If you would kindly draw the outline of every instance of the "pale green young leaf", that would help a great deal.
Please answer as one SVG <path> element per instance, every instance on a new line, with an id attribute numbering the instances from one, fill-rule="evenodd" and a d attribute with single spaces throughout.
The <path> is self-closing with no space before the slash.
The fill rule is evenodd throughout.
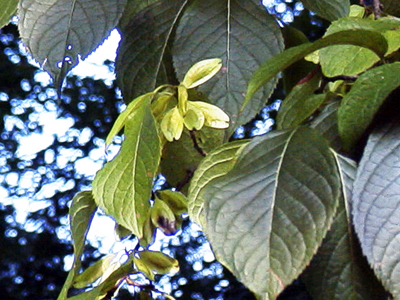
<path id="1" fill-rule="evenodd" d="M 165 235 L 170 235 L 175 234 L 177 230 L 176 223 L 176 218 L 174 213 L 168 205 L 163 200 L 156 198 L 153 205 L 151 209 L 150 216 L 152 222 L 154 226 L 159 228 L 163 231 Z"/>
<path id="2" fill-rule="evenodd" d="M 125 137 L 120 151 L 116 157 L 111 161 L 107 162 L 105 166 L 97 173 L 93 183 L 93 194 L 96 202 L 106 213 L 114 218 L 117 223 L 132 231 L 136 236 L 141 237 L 144 223 L 150 206 L 149 201 L 151 194 L 153 180 L 157 172 L 161 154 L 161 144 L 157 127 L 148 102 L 143 100 L 140 105 L 130 114 L 125 123 Z"/>
<path id="3" fill-rule="evenodd" d="M 153 93 L 148 93 L 143 95 L 142 95 L 135 99 L 135 100 L 128 104 L 127 108 L 120 114 L 114 123 L 113 126 L 107 136 L 106 141 L 106 145 L 110 145 L 112 141 L 115 136 L 116 135 L 122 130 L 131 114 L 135 112 L 135 110 L 139 109 L 144 105 L 150 105 L 150 103 L 153 97 Z"/>
<path id="4" fill-rule="evenodd" d="M 303 0 L 302 2 L 307 9 L 314 12 L 321 17 L 326 19 L 330 21 L 333 21 L 340 18 L 345 17 L 349 14 L 350 8 L 350 0 Z"/>
<path id="5" fill-rule="evenodd" d="M 167 190 L 157 191 L 158 196 L 169 206 L 174 213 L 175 215 L 179 215 L 183 213 L 187 212 L 188 200 L 186 196 L 181 193 L 177 191 Z"/>
<path id="6" fill-rule="evenodd" d="M 199 101 L 192 101 L 191 104 L 192 105 L 199 109 L 203 114 L 205 119 L 204 124 L 207 126 L 214 128 L 223 129 L 229 127 L 229 123 L 230 119 L 229 117 L 223 110 L 216 106 L 205 102 Z"/>
<path id="7" fill-rule="evenodd" d="M 196 63 L 189 69 L 181 83 L 184 86 L 188 89 L 194 88 L 204 83 L 210 79 L 221 69 L 222 65 L 222 61 L 218 57 L 213 59 L 207 59 Z"/>
<path id="8" fill-rule="evenodd" d="M 103 0 L 50 0 L 46 1 L 24 0 L 19 1 L 18 13 L 19 19 L 18 26 L 22 41 L 29 49 L 33 57 L 55 80 L 57 87 L 61 85 L 63 78 L 68 71 L 77 64 L 79 55 L 83 60 L 105 39 L 110 32 L 117 24 L 121 16 L 127 0 L 117 0 L 113 1 Z"/>
<path id="9" fill-rule="evenodd" d="M 204 226 L 204 222 L 203 209 L 204 205 L 203 188 L 213 180 L 224 175 L 229 171 L 230 171 L 236 162 L 236 158 L 244 146 L 248 144 L 249 140 L 240 140 L 224 144 L 210 152 L 201 163 L 196 170 L 191 180 L 188 195 L 188 209 L 189 215 L 192 221 L 200 225 Z"/>
<path id="10" fill-rule="evenodd" d="M 302 275 L 301 279 L 306 285 L 307 289 L 312 296 L 314 300 L 341 300 L 345 299 L 358 300 L 378 300 L 385 299 L 385 291 L 375 277 L 365 258 L 361 255 L 361 249 L 359 245 L 352 226 L 351 217 L 351 201 L 353 185 L 357 169 L 356 162 L 335 153 L 338 167 L 342 184 L 342 195 L 339 201 L 339 206 L 330 230 L 329 231 L 317 253 L 313 258 L 310 265 Z"/>
<path id="11" fill-rule="evenodd" d="M 117 82 L 127 103 L 136 97 L 155 89 L 157 85 L 167 83 L 164 77 L 161 82 L 157 79 L 163 71 L 163 63 L 167 50 L 167 46 L 172 34 L 177 21 L 181 15 L 187 1 L 181 0 L 172 0 L 168 1 L 146 1 L 153 3 L 138 14 L 136 9 L 134 9 L 129 21 L 125 21 L 120 28 L 123 38 L 119 47 L 116 63 Z M 145 1 L 134 1 L 143 3 L 141 4 L 129 3 L 129 5 L 144 6 Z M 123 19 L 129 19 L 126 15 Z"/>
<path id="12" fill-rule="evenodd" d="M 253 74 L 248 84 L 246 95 L 243 107 L 245 107 L 253 97 L 258 90 L 281 71 L 285 70 L 289 66 L 303 58 L 307 55 L 319 49 L 338 44 L 349 44 L 369 48 L 382 57 L 387 52 L 387 43 L 385 37 L 381 34 L 377 32 L 366 30 L 346 30 L 344 31 L 338 32 L 320 39 L 312 43 L 308 43 L 293 47 L 286 50 L 280 54 L 273 57 L 264 62 Z"/>
<path id="13" fill-rule="evenodd" d="M 205 117 L 202 111 L 197 107 L 189 102 L 188 103 L 188 109 L 184 117 L 184 123 L 186 128 L 190 130 L 200 130 L 203 126 L 205 121 Z"/>
<path id="14" fill-rule="evenodd" d="M 236 127 L 251 120 L 261 109 L 265 104 L 266 100 L 272 92 L 276 83 L 275 79 L 271 80 L 256 97 L 255 101 L 248 106 L 245 111 L 240 112 L 240 108 L 243 102 L 243 94 L 252 73 L 267 59 L 281 52 L 283 48 L 283 40 L 280 29 L 274 18 L 267 13 L 259 1 L 225 0 L 206 1 L 202 0 L 196 0 L 190 2 L 178 24 L 172 52 L 174 63 L 179 80 L 182 81 L 187 71 L 191 66 L 199 61 L 213 57 L 222 59 L 222 68 L 220 72 L 204 84 L 197 88 L 208 95 L 211 104 L 215 104 L 228 114 L 231 120 L 230 126 L 227 134 L 228 138 Z"/>
<path id="15" fill-rule="evenodd" d="M 303 82 L 298 83 L 283 100 L 276 119 L 277 129 L 286 129 L 291 127 L 295 127 L 300 124 L 310 116 L 322 103 L 326 99 L 324 94 L 315 95 L 314 92 L 319 86 L 322 77 L 320 71 L 310 76 Z"/>
<path id="16" fill-rule="evenodd" d="M 321 49 L 319 55 L 322 70 L 325 76 L 332 77 L 341 75 L 352 76 L 363 72 L 380 60 L 379 56 L 369 49 L 358 46 L 350 45 L 337 45 Z M 388 45 L 386 56 L 400 48 L 400 21 L 392 18 L 381 18 L 377 20 L 369 19 L 363 19 L 351 17 L 346 17 L 333 22 L 326 32 L 325 37 L 344 30 L 355 29 L 359 29 L 375 31 L 380 33 L 386 38 Z"/>
<path id="17" fill-rule="evenodd" d="M 2 0 L 0 3 L 0 28 L 8 24 L 12 16 L 16 14 L 18 3 L 20 1 L 16 0 Z"/>
<path id="18" fill-rule="evenodd" d="M 179 111 L 178 107 L 174 107 L 167 112 L 163 118 L 160 125 L 161 130 L 167 140 L 171 142 L 174 140 L 179 140 L 182 134 L 184 125 L 184 121 L 180 112 Z"/>
<path id="19" fill-rule="evenodd" d="M 400 86 L 400 62 L 379 66 L 364 73 L 356 80 L 349 93 L 342 99 L 342 103 L 338 111 L 338 127 L 344 149 L 348 150 L 353 146 L 370 124 L 374 116 L 388 95 L 395 89 Z"/>
<path id="20" fill-rule="evenodd" d="M 74 252 L 74 260 L 72 269 L 70 271 L 57 300 L 63 300 L 67 298 L 68 290 L 72 286 L 75 277 L 78 273 L 81 267 L 81 257 L 83 253 L 86 237 L 94 214 L 97 208 L 91 192 L 89 191 L 83 191 L 76 194 L 73 199 L 69 212 L 71 230 L 71 234 L 73 242 Z"/>
<path id="21" fill-rule="evenodd" d="M 212 181 L 204 187 L 205 230 L 218 260 L 231 270 L 235 276 L 261 299 L 275 299 L 286 286 L 296 279 L 308 264 L 320 245 L 333 220 L 336 210 L 340 193 L 340 179 L 334 156 L 325 140 L 314 130 L 307 127 L 302 127 L 289 131 L 275 131 L 254 139 L 242 150 L 236 163 L 228 173 Z"/>
<path id="22" fill-rule="evenodd" d="M 400 212 L 398 208 L 400 204 L 399 190 L 400 178 L 399 158 L 400 154 L 400 126 L 397 117 L 394 122 L 385 126 L 378 127 L 370 136 L 365 148 L 354 183 L 352 202 L 353 206 L 352 212 L 355 230 L 359 238 L 363 253 L 367 258 L 376 275 L 388 291 L 392 294 L 394 299 L 400 299 L 400 273 L 398 272 L 400 259 L 400 229 L 398 225 L 400 221 Z"/>

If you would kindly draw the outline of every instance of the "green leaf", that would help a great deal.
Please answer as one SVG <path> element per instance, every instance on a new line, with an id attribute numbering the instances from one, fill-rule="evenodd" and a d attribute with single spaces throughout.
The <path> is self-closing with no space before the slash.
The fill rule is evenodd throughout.
<path id="1" fill-rule="evenodd" d="M 399 190 L 400 178 L 399 160 L 400 152 L 400 123 L 396 122 L 380 128 L 371 134 L 364 151 L 354 184 L 354 189 L 352 198 L 354 225 L 360 241 L 363 253 L 367 258 L 375 273 L 389 292 L 393 295 L 394 299 L 400 299 L 400 273 L 398 272 L 400 259 L 400 229 L 398 225 L 400 221 L 400 212 L 398 208 L 400 204 L 400 194 Z"/>
<path id="2" fill-rule="evenodd" d="M 138 270 L 144 273 L 149 280 L 154 280 L 154 274 L 158 274 L 175 273 L 179 271 L 179 264 L 177 260 L 166 255 L 160 252 L 150 251 L 146 250 L 144 251 L 138 252 L 139 258 L 134 258 L 134 262 L 137 266 Z"/>
<path id="3" fill-rule="evenodd" d="M 302 279 L 314 300 L 341 300 L 345 299 L 358 300 L 378 300 L 385 299 L 385 292 L 375 277 L 366 260 L 362 255 L 361 250 L 351 224 L 351 214 L 350 210 L 352 189 L 357 169 L 355 162 L 337 154 L 336 157 L 342 183 L 342 196 L 339 202 L 339 207 L 330 230 L 324 240 L 322 245 L 312 260 L 310 265 L 302 275 Z"/>
<path id="4" fill-rule="evenodd" d="M 78 63 L 78 56 L 84 59 L 99 45 L 117 24 L 122 14 L 126 0 L 117 0 L 113 1 L 103 0 L 51 0 L 47 1 L 21 0 L 19 3 L 18 13 L 20 19 L 18 23 L 19 31 L 23 42 L 30 50 L 35 60 L 55 79 L 57 87 L 61 85 L 63 78 L 68 71 Z"/>
<path id="5" fill-rule="evenodd" d="M 122 129 L 125 126 L 131 115 L 135 110 L 139 109 L 142 104 L 143 106 L 143 102 L 148 102 L 149 104 L 153 97 L 153 93 L 149 93 L 142 95 L 135 99 L 135 100 L 128 104 L 127 108 L 119 115 L 109 133 L 107 136 L 106 141 L 106 145 L 110 145 L 115 135 L 117 135 Z"/>
<path id="6" fill-rule="evenodd" d="M 360 137 L 370 124 L 379 108 L 390 93 L 400 85 L 400 62 L 379 66 L 364 73 L 357 79 L 349 93 L 343 98 L 342 103 L 338 111 L 338 126 L 344 149 L 349 150 Z"/>
<path id="7" fill-rule="evenodd" d="M 303 81 L 297 84 L 283 100 L 276 119 L 277 129 L 285 129 L 299 125 L 304 121 L 322 104 L 325 99 L 325 94 L 321 94 L 315 95 L 314 92 L 319 86 L 322 77 L 320 72 L 312 74 Z"/>
<path id="8" fill-rule="evenodd" d="M 180 191 L 185 192 L 187 187 L 188 179 L 200 162 L 204 157 L 196 148 L 190 133 L 184 129 L 181 139 L 165 145 L 163 149 L 163 158 L 161 161 L 161 172 L 166 177 L 168 182 L 173 186 L 177 186 L 181 189 L 186 188 Z M 200 149 L 205 153 L 207 153 L 222 143 L 224 132 L 221 130 L 204 127 L 201 131 L 192 132 Z"/>
<path id="9" fill-rule="evenodd" d="M 184 125 L 184 121 L 180 112 L 179 111 L 178 107 L 174 107 L 167 112 L 163 118 L 160 125 L 161 130 L 165 137 L 170 143 L 174 140 L 179 140 L 181 137 L 183 131 Z"/>
<path id="10" fill-rule="evenodd" d="M 158 196 L 169 206 L 174 213 L 176 215 L 180 215 L 186 212 L 187 212 L 188 200 L 185 195 L 182 194 L 182 193 L 170 190 L 163 190 L 157 192 Z"/>
<path id="11" fill-rule="evenodd" d="M 318 15 L 330 21 L 333 21 L 340 18 L 345 17 L 349 14 L 350 8 L 350 1 L 348 0 L 303 0 L 302 2 L 307 9 L 314 12 Z"/>
<path id="12" fill-rule="evenodd" d="M 379 56 L 367 48 L 362 48 L 358 46 L 350 45 L 339 45 L 321 49 L 319 54 L 322 70 L 325 76 L 332 77 L 341 75 L 352 76 L 363 72 L 380 60 Z M 332 23 L 332 25 L 327 29 L 326 36 L 335 33 L 350 29 L 359 29 L 375 31 L 380 33 L 386 37 L 388 45 L 386 56 L 400 47 L 400 20 L 396 20 L 391 18 L 381 18 L 378 20 L 362 19 L 351 17 L 346 17 Z"/>
<path id="13" fill-rule="evenodd" d="M 106 214 L 110 215 L 115 219 L 117 223 L 132 231 L 136 236 L 141 237 L 144 223 L 150 206 L 149 201 L 151 194 L 153 180 L 157 172 L 161 154 L 161 144 L 156 124 L 150 109 L 149 98 L 143 97 L 139 101 L 135 101 L 136 107 L 129 116 L 125 123 L 125 137 L 120 151 L 116 157 L 105 165 L 97 174 L 93 182 L 93 193 L 96 203 L 104 210 Z"/>
<path id="14" fill-rule="evenodd" d="M 12 16 L 16 14 L 18 4 L 18 0 L 2 0 L 0 3 L 0 28 L 1 28 L 8 24 Z"/>
<path id="15" fill-rule="evenodd" d="M 284 87 L 286 91 L 290 91 L 299 81 L 308 75 L 316 67 L 314 63 L 309 62 L 303 59 L 302 59 L 287 68 L 283 73 L 283 81 Z M 282 28 L 282 32 L 284 39 L 285 49 L 286 49 L 310 42 L 308 39 L 303 32 L 293 27 L 293 26 L 286 25 Z"/>
<path id="16" fill-rule="evenodd" d="M 128 261 L 124 263 L 121 267 L 114 271 L 100 284 L 91 290 L 86 292 L 84 292 L 72 297 L 59 299 L 60 300 L 103 300 L 106 295 L 109 291 L 114 289 L 124 281 L 120 280 L 124 278 L 135 271 L 132 266 L 133 260 L 132 256 Z"/>
<path id="17" fill-rule="evenodd" d="M 130 20 L 125 27 L 120 28 L 123 36 L 118 52 L 116 63 L 116 67 L 117 81 L 121 89 L 126 102 L 129 102 L 136 97 L 144 93 L 151 91 L 156 87 L 158 74 L 162 71 L 162 63 L 166 53 L 168 43 L 175 25 L 185 6 L 187 1 L 179 0 L 172 0 L 170 1 L 159 1 L 149 6 L 139 14 L 134 10 Z"/>
<path id="18" fill-rule="evenodd" d="M 127 0 L 127 5 L 126 3 L 125 9 L 121 18 L 118 25 L 119 28 L 124 28 L 128 25 L 129 21 L 137 15 L 138 15 L 140 11 L 141 11 L 147 7 L 159 1 L 160 0 L 140 0 L 142 1 L 134 0 Z"/>
<path id="19" fill-rule="evenodd" d="M 383 6 L 383 11 L 388 14 L 398 17 L 400 17 L 400 8 L 398 0 L 380 0 L 380 1 Z"/>
<path id="20" fill-rule="evenodd" d="M 340 135 L 339 134 L 337 122 L 337 113 L 339 106 L 339 102 L 335 101 L 326 105 L 310 124 L 311 127 L 316 129 L 329 143 L 330 147 L 338 151 L 341 147 Z"/>
<path id="21" fill-rule="evenodd" d="M 217 58 L 215 59 L 207 59 L 194 64 L 188 71 L 185 76 L 181 84 L 188 89 L 194 88 L 204 83 L 213 77 L 222 67 L 222 63 L 221 59 Z"/>
<path id="22" fill-rule="evenodd" d="M 181 82 L 188 69 L 195 63 L 204 59 L 213 58 L 222 58 L 222 68 L 220 72 L 206 83 L 200 86 L 199 90 L 207 94 L 211 103 L 216 105 L 228 114 L 231 120 L 228 137 L 236 127 L 252 119 L 261 109 L 275 86 L 276 80 L 272 79 L 256 97 L 255 101 L 241 113 L 240 108 L 243 102 L 243 96 L 247 83 L 255 69 L 259 67 L 263 61 L 281 52 L 283 47 L 283 39 L 278 25 L 273 17 L 268 15 L 263 7 L 254 1 L 230 0 L 232 1 L 220 0 L 211 1 L 195 0 L 187 7 L 178 25 L 173 47 L 173 59 L 178 77 Z"/>
<path id="23" fill-rule="evenodd" d="M 279 293 L 299 275 L 308 264 L 321 242 L 332 222 L 337 207 L 340 188 L 340 181 L 335 159 L 326 142 L 317 132 L 307 127 L 301 127 L 290 131 L 276 131 L 253 139 L 242 151 L 233 169 L 225 175 L 207 184 L 203 195 L 206 200 L 204 207 L 206 224 L 205 229 L 217 258 L 232 271 L 235 276 L 262 299 L 275 299 Z"/>
<path id="24" fill-rule="evenodd" d="M 76 276 L 74 280 L 74 284 L 73 284 L 75 288 L 83 288 L 92 283 L 104 275 L 110 268 L 114 271 L 116 269 L 112 263 L 116 256 L 115 252 L 112 254 L 106 255 L 90 266 L 83 272 Z"/>
<path id="25" fill-rule="evenodd" d="M 224 144 L 214 150 L 207 155 L 198 167 L 191 180 L 188 195 L 188 209 L 189 215 L 192 221 L 204 226 L 204 222 L 203 209 L 204 205 L 203 188 L 213 180 L 224 175 L 229 171 L 230 171 L 236 162 L 236 158 L 245 145 L 249 144 L 249 140 L 240 140 Z"/>
<path id="26" fill-rule="evenodd" d="M 72 286 L 74 279 L 81 267 L 81 257 L 83 253 L 86 237 L 94 214 L 97 208 L 92 195 L 91 191 L 84 191 L 76 194 L 72 200 L 72 204 L 69 211 L 72 240 L 73 240 L 74 254 L 74 260 L 73 267 L 70 271 L 62 289 L 58 298 L 59 300 L 66 299 L 69 288 Z"/>
<path id="27" fill-rule="evenodd" d="M 345 30 L 325 37 L 318 40 L 313 43 L 308 43 L 293 47 L 286 50 L 280 54 L 273 57 L 266 61 L 255 71 L 248 84 L 245 100 L 243 106 L 246 106 L 260 88 L 280 72 L 309 54 L 319 49 L 333 45 L 340 44 L 350 44 L 368 48 L 376 52 L 379 56 L 383 57 L 387 50 L 387 42 L 383 35 L 377 32 L 366 30 Z"/>

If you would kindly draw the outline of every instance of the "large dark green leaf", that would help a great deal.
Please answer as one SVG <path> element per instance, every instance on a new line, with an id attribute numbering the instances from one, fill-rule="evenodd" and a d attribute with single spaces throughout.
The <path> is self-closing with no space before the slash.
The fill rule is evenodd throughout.
<path id="1" fill-rule="evenodd" d="M 0 3 L 0 28 L 1 28 L 7 24 L 8 24 L 11 18 L 16 12 L 18 4 L 18 1 L 16 0 L 2 0 Z"/>
<path id="2" fill-rule="evenodd" d="M 203 213 L 204 201 L 202 189 L 213 180 L 224 175 L 229 171 L 230 171 L 236 162 L 236 159 L 242 148 L 250 142 L 246 140 L 240 140 L 229 143 L 225 143 L 207 155 L 198 167 L 194 174 L 193 178 L 191 179 L 188 196 L 188 207 L 189 215 L 193 221 L 203 226 L 204 226 L 204 217 Z"/>
<path id="3" fill-rule="evenodd" d="M 95 203 L 91 191 L 83 191 L 76 194 L 72 201 L 69 213 L 70 217 L 71 231 L 74 249 L 74 260 L 73 267 L 70 271 L 60 294 L 58 298 L 59 300 L 66 299 L 68 291 L 72 284 L 81 267 L 81 257 L 83 253 L 86 238 L 90 225 L 92 219 L 97 207 Z"/>
<path id="4" fill-rule="evenodd" d="M 340 188 L 339 176 L 335 159 L 326 142 L 316 131 L 307 127 L 303 127 L 289 131 L 275 131 L 261 137 L 254 138 L 242 151 L 233 169 L 225 175 L 204 186 L 205 212 L 206 231 L 218 259 L 224 264 L 248 287 L 263 299 L 273 299 L 302 272 L 313 256 L 330 226 L 337 207 Z"/>
<path id="5" fill-rule="evenodd" d="M 339 106 L 339 102 L 335 101 L 326 105 L 321 111 L 319 115 L 316 116 L 311 123 L 310 126 L 320 132 L 321 135 L 328 141 L 331 148 L 338 151 L 341 147 L 340 135 L 339 134 L 337 122 L 337 113 Z"/>
<path id="6" fill-rule="evenodd" d="M 354 185 L 353 198 L 352 197 L 353 206 L 354 226 L 360 240 L 362 250 L 376 274 L 383 284 L 393 295 L 395 299 L 400 299 L 400 209 L 400 170 L 399 166 L 400 148 L 400 126 L 398 122 L 378 129 L 372 133 L 365 148 L 364 154 L 361 160 Z"/>
<path id="7" fill-rule="evenodd" d="M 131 20 L 133 18 L 141 11 L 147 7 L 159 1 L 160 0 L 127 0 L 127 3 L 124 11 L 123 14 L 120 19 L 118 26 L 120 28 L 125 28 Z"/>
<path id="8" fill-rule="evenodd" d="M 166 144 L 163 149 L 163 157 L 160 164 L 162 173 L 166 176 L 168 182 L 172 185 L 185 189 L 182 191 L 187 191 L 187 186 L 188 180 L 203 158 L 204 158 L 202 154 L 205 154 L 221 144 L 223 142 L 224 134 L 223 130 L 204 127 L 200 132 L 198 131 L 192 133 L 192 137 L 188 130 L 184 130 L 180 139 Z M 195 145 L 193 139 L 197 140 Z M 199 149 L 195 149 L 197 145 Z"/>
<path id="9" fill-rule="evenodd" d="M 367 48 L 351 45 L 337 45 L 322 49 L 319 54 L 322 70 L 325 76 L 332 77 L 343 75 L 350 76 L 360 74 L 372 66 L 380 60 L 379 56 Z M 343 18 L 333 22 L 326 32 L 326 36 L 341 31 L 351 29 L 360 29 L 376 31 L 384 35 L 388 43 L 387 55 L 397 50 L 400 46 L 400 21 L 392 18 L 381 18 L 377 20 L 366 19 L 362 19 L 351 17 Z"/>
<path id="10" fill-rule="evenodd" d="M 400 63 L 389 64 L 374 68 L 364 73 L 357 79 L 349 93 L 343 98 L 342 103 L 338 111 L 338 127 L 344 148 L 348 150 L 361 136 L 373 119 L 374 116 L 388 95 L 400 85 Z"/>
<path id="11" fill-rule="evenodd" d="M 123 12 L 126 0 L 117 0 L 113 1 L 103 0 L 50 0 L 46 1 L 24 0 L 20 0 L 18 12 L 20 20 L 18 25 L 22 40 L 42 67 L 50 73 L 57 83 L 61 81 L 68 70 L 77 64 L 79 55 L 83 59 L 100 44 L 109 33 L 117 24 Z"/>
<path id="12" fill-rule="evenodd" d="M 382 0 L 379 2 L 381 2 L 383 6 L 383 10 L 385 13 L 399 17 L 400 17 L 400 6 L 398 0 Z"/>
<path id="13" fill-rule="evenodd" d="M 149 199 L 151 195 L 153 180 L 157 172 L 161 154 L 161 145 L 156 124 L 150 109 L 151 94 L 146 97 L 141 97 L 132 102 L 131 114 L 125 121 L 125 137 L 120 151 L 116 157 L 105 165 L 97 174 L 93 182 L 93 193 L 96 202 L 105 212 L 113 217 L 119 224 L 132 231 L 136 236 L 141 237 L 143 226 L 150 206 Z"/>
<path id="14" fill-rule="evenodd" d="M 266 59 L 281 52 L 283 45 L 283 39 L 279 27 L 273 17 L 269 16 L 260 4 L 256 4 L 252 1 L 232 0 L 220 0 L 210 1 L 196 0 L 189 5 L 178 25 L 173 51 L 173 57 L 178 76 L 180 80 L 193 64 L 207 58 L 221 58 L 223 62 L 223 67 L 219 74 L 199 89 L 207 94 L 211 102 L 225 111 L 231 117 L 230 132 L 237 126 L 250 120 L 265 104 L 266 100 L 273 90 L 276 81 L 271 79 L 261 92 L 257 95 L 253 102 L 244 112 L 240 112 L 243 101 L 247 83 L 253 73 Z"/>
<path id="15" fill-rule="evenodd" d="M 348 15 L 350 10 L 350 0 L 303 0 L 302 2 L 306 8 L 314 12 L 318 15 L 330 21 L 332 21 L 344 17 Z"/>
<path id="16" fill-rule="evenodd" d="M 159 1 L 149 6 L 138 14 L 135 10 L 130 20 L 125 27 L 121 28 L 123 38 L 118 51 L 118 55 L 116 65 L 117 80 L 124 96 L 126 102 L 130 102 L 134 98 L 142 94 L 152 91 L 156 86 L 157 78 L 163 70 L 163 61 L 170 36 L 180 14 L 187 1 L 181 0 L 173 0 L 171 1 Z"/>
<path id="17" fill-rule="evenodd" d="M 286 50 L 280 54 L 273 57 L 264 62 L 254 73 L 249 82 L 245 99 L 244 106 L 252 99 L 254 95 L 262 86 L 268 82 L 281 71 L 313 52 L 319 49 L 333 45 L 347 44 L 356 45 L 370 49 L 382 57 L 384 56 L 387 50 L 387 42 L 384 36 L 378 32 L 366 30 L 345 30 L 320 39 L 312 43 L 308 43 L 293 47 Z"/>
<path id="18" fill-rule="evenodd" d="M 380 300 L 385 299 L 385 294 L 384 290 L 376 279 L 366 260 L 361 254 L 361 250 L 351 224 L 351 214 L 350 209 L 353 184 L 356 172 L 356 162 L 336 154 L 337 161 L 342 183 L 342 197 L 340 198 L 338 210 L 335 217 L 332 225 L 316 255 L 313 259 L 310 265 L 302 276 L 302 280 L 306 283 L 307 289 L 315 300 Z"/>

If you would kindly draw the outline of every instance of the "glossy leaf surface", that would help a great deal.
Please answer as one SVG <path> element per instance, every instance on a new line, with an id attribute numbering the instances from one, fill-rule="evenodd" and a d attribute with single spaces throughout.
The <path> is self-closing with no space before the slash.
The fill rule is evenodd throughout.
<path id="1" fill-rule="evenodd" d="M 226 266 L 248 287 L 262 299 L 273 299 L 302 272 L 313 256 L 330 226 L 337 207 L 340 188 L 340 181 L 335 159 L 324 139 L 313 130 L 305 127 L 301 127 L 290 131 L 276 131 L 254 139 L 244 148 L 232 170 L 205 186 L 204 196 L 205 202 L 205 230 L 212 244 L 217 258 Z"/>

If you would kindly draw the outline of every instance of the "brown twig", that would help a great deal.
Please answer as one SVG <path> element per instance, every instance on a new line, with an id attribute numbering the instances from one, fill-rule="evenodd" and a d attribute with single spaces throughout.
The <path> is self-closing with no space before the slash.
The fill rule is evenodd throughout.
<path id="1" fill-rule="evenodd" d="M 206 152 L 200 147 L 197 141 L 194 131 L 190 131 L 190 136 L 192 140 L 194 148 L 196 149 L 198 153 L 204 157 L 206 156 Z"/>

